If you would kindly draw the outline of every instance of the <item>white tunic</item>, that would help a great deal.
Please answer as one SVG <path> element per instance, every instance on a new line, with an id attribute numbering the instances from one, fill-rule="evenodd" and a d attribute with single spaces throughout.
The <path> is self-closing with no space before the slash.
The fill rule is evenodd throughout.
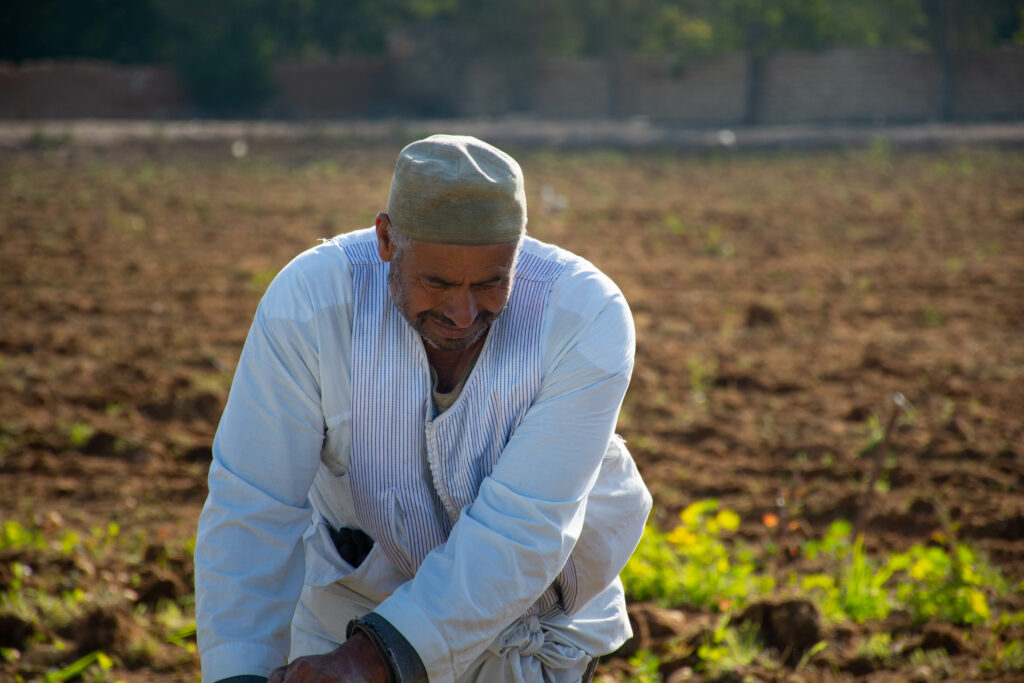
<path id="1" fill-rule="evenodd" d="M 439 419 L 462 426 L 458 413 L 433 420 L 427 408 L 418 413 L 427 454 L 420 464 L 430 470 L 438 513 L 425 523 L 410 524 L 407 508 L 430 509 L 429 501 L 399 486 L 386 495 L 361 482 L 353 496 L 352 476 L 360 470 L 352 448 L 373 436 L 376 446 L 356 449 L 371 467 L 387 449 L 389 422 L 372 425 L 356 398 L 372 379 L 359 348 L 393 349 L 392 332 L 408 340 L 411 330 L 401 317 L 390 323 L 389 298 L 366 306 L 360 251 L 372 256 L 373 230 L 344 235 L 304 253 L 284 269 L 267 291 L 247 340 L 214 445 L 209 497 L 201 519 L 196 552 L 197 621 L 205 681 L 242 673 L 266 673 L 286 661 L 293 610 L 302 591 L 293 637 L 292 656 L 308 653 L 315 643 L 341 642 L 346 619 L 373 609 L 394 625 L 418 652 L 432 681 L 448 681 L 479 668 L 481 679 L 504 666 L 517 669 L 526 681 L 538 667 L 570 666 L 575 654 L 610 652 L 630 635 L 618 573 L 637 541 L 651 502 L 630 458 L 612 432 L 633 363 L 633 327 L 627 306 L 615 286 L 587 262 L 548 245 L 527 239 L 520 256 L 524 277 L 512 289 L 527 304 L 499 315 L 460 400 L 469 402 L 488 442 L 500 445 L 474 458 L 481 445 L 456 427 L 431 448 Z M 359 569 L 347 566 L 331 545 L 326 526 L 369 526 L 379 541 Z M 391 362 L 407 363 L 408 400 L 429 402 L 429 376 L 422 347 L 409 346 Z M 498 352 L 502 324 L 531 327 L 516 315 L 535 314 L 534 331 Z M 361 347 L 352 334 L 368 321 L 385 336 Z M 486 390 L 505 379 L 528 393 Z M 427 548 L 418 545 L 431 525 L 436 536 Z M 384 524 L 370 519 L 384 512 Z"/>

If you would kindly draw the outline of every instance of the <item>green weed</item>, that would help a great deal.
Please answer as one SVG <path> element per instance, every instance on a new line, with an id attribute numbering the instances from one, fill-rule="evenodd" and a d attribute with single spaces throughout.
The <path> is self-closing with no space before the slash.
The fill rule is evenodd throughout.
<path id="1" fill-rule="evenodd" d="M 860 624 L 870 619 L 881 619 L 888 615 L 893 606 L 886 583 L 898 567 L 887 564 L 880 566 L 866 556 L 861 536 L 852 545 L 848 543 L 848 537 L 838 535 L 849 526 L 844 523 L 830 530 L 823 545 L 832 553 L 836 561 L 830 568 L 832 573 L 809 574 L 801 577 L 798 584 L 801 590 L 815 600 L 827 619 L 834 621 L 852 620 Z"/>
<path id="2" fill-rule="evenodd" d="M 1020 641 L 1012 641 L 998 647 L 993 659 L 982 663 L 982 667 L 987 670 L 1005 673 L 1024 673 L 1024 644 Z"/>
<path id="3" fill-rule="evenodd" d="M 659 670 L 660 661 L 656 655 L 647 650 L 641 650 L 631 657 L 627 662 L 634 668 L 634 672 L 630 678 L 630 683 L 659 683 L 663 680 Z"/>
<path id="4" fill-rule="evenodd" d="M 252 273 L 247 284 L 247 291 L 252 294 L 263 294 L 271 282 L 277 274 L 277 269 L 265 268 Z"/>
<path id="5" fill-rule="evenodd" d="M 39 530 L 26 528 L 15 520 L 7 520 L 0 529 L 0 550 L 10 548 L 15 550 L 33 548 L 46 549 L 46 540 L 44 536 Z"/>
<path id="6" fill-rule="evenodd" d="M 664 225 L 670 234 L 676 236 L 682 236 L 688 233 L 688 228 L 678 215 L 669 212 L 664 218 Z"/>
<path id="7" fill-rule="evenodd" d="M 789 577 L 791 589 L 815 601 L 827 620 L 863 622 L 885 618 L 894 609 L 907 610 L 917 622 L 935 620 L 961 625 L 986 623 L 993 617 L 990 597 L 1005 594 L 1008 588 L 1003 575 L 974 550 L 961 543 L 950 547 L 913 545 L 908 551 L 881 558 L 868 557 L 861 535 L 851 540 L 851 523 L 841 520 L 834 522 L 822 538 L 803 542 L 800 553 L 821 565 L 822 571 Z M 654 600 L 666 605 L 721 611 L 738 608 L 774 590 L 774 578 L 759 571 L 759 559 L 750 551 L 723 537 L 738 529 L 740 518 L 732 511 L 719 509 L 714 499 L 693 503 L 680 514 L 681 524 L 666 534 L 648 525 L 638 547 L 620 576 L 629 594 L 636 600 Z M 1017 626 L 1005 614 L 999 623 L 1006 629 Z"/>
<path id="8" fill-rule="evenodd" d="M 930 680 L 947 678 L 955 672 L 951 660 L 945 650 L 939 649 L 926 650 L 916 649 L 910 655 L 909 661 L 915 672 Z"/>
<path id="9" fill-rule="evenodd" d="M 71 445 L 76 449 L 80 449 L 85 446 L 95 433 L 95 429 L 92 425 L 82 422 L 73 422 L 66 427 L 66 431 Z"/>
<path id="10" fill-rule="evenodd" d="M 737 628 L 729 625 L 729 618 L 727 614 L 719 622 L 714 631 L 706 635 L 697 652 L 701 662 L 696 668 L 701 671 L 714 675 L 718 675 L 748 666 L 756 660 L 763 650 L 758 637 L 758 625 L 750 623 L 744 623 Z"/>
<path id="11" fill-rule="evenodd" d="M 867 155 L 869 163 L 874 169 L 885 172 L 890 171 L 892 166 L 892 146 L 888 141 L 878 136 L 872 140 L 867 149 Z"/>
<path id="12" fill-rule="evenodd" d="M 943 547 L 915 545 L 904 553 L 896 553 L 883 560 L 871 560 L 865 553 L 861 536 L 851 543 L 849 522 L 837 521 L 821 540 L 804 543 L 804 552 L 809 559 L 825 556 L 831 572 L 801 576 L 798 587 L 816 598 L 826 617 L 833 620 L 850 619 L 862 624 L 865 620 L 885 618 L 893 608 L 907 609 L 917 622 L 936 620 L 963 625 L 987 622 L 992 616 L 988 598 L 990 594 L 1002 595 L 1007 589 L 1007 584 L 999 571 L 988 563 L 974 550 L 963 544 L 955 544 L 950 551 Z"/>
<path id="13" fill-rule="evenodd" d="M 710 256 L 717 256 L 721 258 L 727 259 L 735 255 L 735 246 L 725 241 L 725 234 L 723 228 L 717 225 L 711 225 L 701 238 L 701 247 L 704 253 Z"/>
<path id="14" fill-rule="evenodd" d="M 1005 580 L 997 569 L 991 566 L 973 550 L 966 545 L 956 544 L 951 552 L 942 547 L 930 546 L 915 546 L 905 553 L 894 555 L 890 562 L 906 572 L 896 589 L 896 600 L 911 611 L 916 621 L 923 622 L 935 619 L 961 625 L 982 623 L 990 620 L 991 612 L 987 594 L 1004 594 L 1007 588 Z"/>
<path id="15" fill-rule="evenodd" d="M 922 313 L 921 318 L 922 325 L 926 327 L 940 327 L 945 324 L 946 319 L 945 315 L 933 306 L 929 305 Z"/>
<path id="16" fill-rule="evenodd" d="M 113 660 L 102 651 L 97 650 L 84 656 L 65 667 L 47 674 L 44 679 L 44 683 L 61 683 L 82 677 L 90 673 L 89 679 L 95 681 L 103 681 L 106 677 L 103 673 L 113 668 Z"/>
<path id="17" fill-rule="evenodd" d="M 77 588 L 54 595 L 48 590 L 25 586 L 26 579 L 32 575 L 32 570 L 25 565 L 15 562 L 10 565 L 14 576 L 6 593 L 0 594 L 0 612 L 11 613 L 33 624 L 65 625 L 82 616 L 86 608 L 92 605 L 93 601 L 81 589 Z"/>
<path id="18" fill-rule="evenodd" d="M 855 653 L 857 657 L 864 658 L 872 662 L 877 665 L 887 666 L 891 664 L 895 655 L 891 634 L 887 632 L 872 633 L 866 640 L 862 640 L 857 643 Z"/>
<path id="19" fill-rule="evenodd" d="M 757 573 L 752 552 L 722 539 L 736 530 L 740 522 L 739 516 L 731 510 L 719 510 L 717 501 L 712 499 L 691 504 L 680 515 L 681 524 L 666 535 L 652 526 L 646 527 L 638 548 L 621 574 L 627 592 L 638 600 L 655 600 L 667 605 L 692 607 L 720 611 L 748 603 L 751 599 L 768 593 L 774 586 L 774 579 Z"/>
<path id="20" fill-rule="evenodd" d="M 849 557 L 849 562 L 840 569 L 839 595 L 843 612 L 855 621 L 862 623 L 868 619 L 880 619 L 888 615 L 891 607 L 891 601 L 885 586 L 892 574 L 900 567 L 890 562 L 878 567 L 867 557 L 863 547 L 863 536 L 858 536 Z"/>
<path id="21" fill-rule="evenodd" d="M 196 626 L 194 618 L 187 616 L 178 605 L 172 602 L 166 602 L 161 604 L 159 609 L 154 618 L 155 622 L 161 626 L 165 633 L 164 640 L 169 643 L 181 646 L 188 652 L 196 652 L 196 646 L 194 640 L 196 633 Z"/>
<path id="22" fill-rule="evenodd" d="M 692 399 L 697 406 L 702 407 L 707 404 L 710 391 L 718 372 L 718 364 L 715 358 L 702 358 L 698 356 L 690 356 L 686 362 Z"/>
<path id="23" fill-rule="evenodd" d="M 798 674 L 803 671 L 813 658 L 828 647 L 828 641 L 819 641 L 806 652 L 804 654 L 796 665 L 794 670 Z"/>
<path id="24" fill-rule="evenodd" d="M 871 415 L 868 420 L 865 426 L 865 436 L 863 442 L 858 450 L 859 455 L 864 456 L 873 453 L 880 445 L 884 438 L 884 430 L 877 415 Z"/>

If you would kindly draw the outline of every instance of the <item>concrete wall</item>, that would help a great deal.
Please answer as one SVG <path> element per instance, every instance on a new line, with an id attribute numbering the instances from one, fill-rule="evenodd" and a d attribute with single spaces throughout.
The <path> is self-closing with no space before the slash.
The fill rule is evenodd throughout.
<path id="1" fill-rule="evenodd" d="M 955 117 L 968 120 L 994 118 L 1005 119 L 1024 118 L 1024 49 L 1016 48 L 987 52 L 964 53 L 955 61 L 956 85 L 953 95 L 953 111 Z"/>
<path id="2" fill-rule="evenodd" d="M 688 125 L 707 125 L 739 122 L 743 118 L 745 105 L 746 61 L 742 55 L 734 54 L 710 60 L 704 60 L 686 65 L 674 65 L 669 58 L 648 57 L 631 59 L 625 66 L 622 91 L 623 99 L 621 111 L 629 115 L 643 115 L 655 120 Z"/>
<path id="3" fill-rule="evenodd" d="M 823 52 L 789 52 L 776 55 L 767 60 L 764 73 L 764 96 L 759 113 L 763 123 L 779 124 L 809 121 L 822 122 L 872 122 L 876 123 L 933 120 L 939 118 L 941 99 L 941 73 L 938 60 L 930 54 L 875 50 L 835 49 Z"/>
<path id="4" fill-rule="evenodd" d="M 605 60 L 559 59 L 509 61 L 455 60 L 450 52 L 397 37 L 387 58 L 280 63 L 275 71 L 279 93 L 258 115 L 303 118 L 351 118 L 383 116 L 492 116 L 526 112 L 545 117 L 605 118 L 616 113 L 687 126 L 735 125 L 743 120 L 748 92 L 748 63 L 743 54 L 733 54 L 677 66 L 665 58 L 633 57 L 622 60 L 614 80 Z M 758 121 L 767 124 L 808 123 L 890 123 L 938 120 L 941 116 L 942 75 L 939 60 L 931 54 L 878 50 L 835 49 L 819 52 L 783 52 L 765 59 Z M 92 62 L 45 62 L 20 65 L 0 64 L 0 118 L 70 118 L 93 117 L 178 118 L 196 114 L 183 83 L 170 68 L 126 66 Z M 951 93 L 951 109 L 955 120 L 1024 119 L 1024 47 L 960 55 L 954 61 L 955 86 Z"/>
<path id="5" fill-rule="evenodd" d="M 350 117 L 364 116 L 373 111 L 374 105 L 388 98 L 387 85 L 391 76 L 391 63 L 385 59 L 367 59 L 306 62 L 284 62 L 277 65 L 274 74 L 278 91 L 269 106 L 270 112 L 285 116 L 307 118 Z"/>
<path id="6" fill-rule="evenodd" d="M 580 118 L 604 118 L 610 111 L 608 70 L 605 63 L 597 60 L 567 59 L 546 59 L 538 62 L 532 72 L 532 111 L 555 117 Z"/>

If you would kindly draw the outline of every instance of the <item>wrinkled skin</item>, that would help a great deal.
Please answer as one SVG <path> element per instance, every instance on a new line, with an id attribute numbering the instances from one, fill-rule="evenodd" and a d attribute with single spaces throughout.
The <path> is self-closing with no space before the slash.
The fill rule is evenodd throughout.
<path id="1" fill-rule="evenodd" d="M 401 249 L 392 238 L 390 222 L 386 213 L 379 213 L 376 222 L 379 254 L 382 260 L 390 263 L 389 288 L 392 299 L 405 318 L 421 336 L 428 360 L 438 374 L 440 391 L 449 391 L 482 344 L 491 325 L 508 303 L 513 277 L 518 243 L 483 245 L 451 245 L 412 240 Z"/>

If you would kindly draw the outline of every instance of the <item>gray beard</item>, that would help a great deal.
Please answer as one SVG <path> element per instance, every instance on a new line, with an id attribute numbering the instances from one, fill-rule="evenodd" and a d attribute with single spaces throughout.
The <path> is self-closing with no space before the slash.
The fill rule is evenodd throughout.
<path id="1" fill-rule="evenodd" d="M 412 318 L 407 314 L 405 295 L 400 286 L 401 267 L 398 259 L 393 259 L 389 264 L 388 283 L 389 291 L 392 301 L 404 318 L 416 331 L 425 343 L 440 351 L 461 351 L 473 346 L 489 329 L 495 316 L 488 312 L 479 313 L 477 318 L 484 323 L 478 332 L 470 338 L 457 340 L 447 340 L 451 343 L 445 344 L 429 337 L 424 331 L 427 320 L 432 319 L 446 326 L 455 327 L 454 323 L 442 315 L 429 311 L 425 311 Z"/>

